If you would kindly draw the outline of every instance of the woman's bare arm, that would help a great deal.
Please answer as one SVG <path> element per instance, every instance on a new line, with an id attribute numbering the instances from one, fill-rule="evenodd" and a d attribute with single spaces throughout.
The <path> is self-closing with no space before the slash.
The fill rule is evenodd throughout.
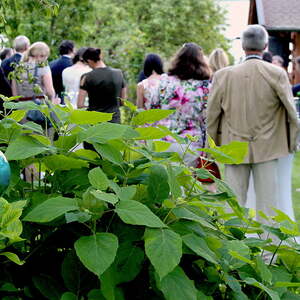
<path id="1" fill-rule="evenodd" d="M 42 83 L 44 87 L 45 91 L 46 94 L 53 103 L 56 104 L 60 103 L 60 101 L 56 99 L 55 98 L 55 91 L 53 85 L 52 76 L 51 72 L 48 72 L 42 76 Z"/>
<path id="2" fill-rule="evenodd" d="M 87 96 L 87 92 L 85 90 L 81 89 L 80 88 L 77 100 L 77 106 L 78 108 L 82 108 L 87 107 L 84 104 L 86 96 Z"/>
<path id="3" fill-rule="evenodd" d="M 144 103 L 143 98 L 144 92 L 144 88 L 142 83 L 139 83 L 137 86 L 137 92 L 136 90 L 137 98 L 136 104 L 138 108 L 144 108 Z"/>
<path id="4" fill-rule="evenodd" d="M 14 96 L 18 96 L 17 93 L 17 88 L 16 81 L 17 80 L 13 79 L 11 84 L 12 94 Z"/>

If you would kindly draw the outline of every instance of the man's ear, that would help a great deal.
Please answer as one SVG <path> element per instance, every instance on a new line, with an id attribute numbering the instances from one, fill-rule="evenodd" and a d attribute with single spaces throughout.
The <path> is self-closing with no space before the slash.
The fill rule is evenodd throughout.
<path id="1" fill-rule="evenodd" d="M 266 50 L 268 46 L 268 43 L 266 43 L 264 49 L 262 50 Z"/>

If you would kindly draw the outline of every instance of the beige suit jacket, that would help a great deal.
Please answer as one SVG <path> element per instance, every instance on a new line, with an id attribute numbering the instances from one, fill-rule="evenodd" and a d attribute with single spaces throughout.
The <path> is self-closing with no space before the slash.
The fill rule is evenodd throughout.
<path id="1" fill-rule="evenodd" d="M 255 163 L 262 162 L 278 158 L 296 150 L 296 139 L 298 134 L 299 128 L 295 106 L 288 77 L 285 71 L 281 68 L 264 61 L 257 59 L 250 59 L 240 64 L 222 69 L 215 73 L 210 96 L 208 101 L 207 122 L 207 130 L 209 135 L 213 138 L 217 145 L 227 144 L 232 141 L 245 141 L 249 142 L 249 151 L 244 163 Z"/>

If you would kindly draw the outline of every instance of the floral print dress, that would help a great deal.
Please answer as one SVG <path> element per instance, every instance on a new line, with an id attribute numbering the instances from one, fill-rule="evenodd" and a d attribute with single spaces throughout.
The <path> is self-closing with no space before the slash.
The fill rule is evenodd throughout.
<path id="1" fill-rule="evenodd" d="M 205 147 L 206 139 L 206 114 L 208 95 L 210 90 L 211 84 L 209 80 L 196 80 L 192 79 L 188 80 L 181 80 L 174 76 L 170 76 L 166 74 L 163 74 L 160 79 L 159 92 L 158 99 L 152 102 L 146 104 L 148 109 L 160 108 L 161 109 L 173 109 L 174 113 L 167 118 L 158 122 L 158 124 L 166 127 L 173 132 L 183 137 L 184 137 L 188 134 L 192 136 L 197 136 L 198 138 L 197 142 L 193 143 L 192 147 Z M 167 140 L 174 142 L 173 138 L 167 136 Z"/>
<path id="2" fill-rule="evenodd" d="M 148 110 L 156 106 L 159 99 L 159 93 L 160 77 L 156 78 L 148 78 L 142 81 L 142 83 L 144 90 L 143 100 L 144 106 L 145 109 Z"/>

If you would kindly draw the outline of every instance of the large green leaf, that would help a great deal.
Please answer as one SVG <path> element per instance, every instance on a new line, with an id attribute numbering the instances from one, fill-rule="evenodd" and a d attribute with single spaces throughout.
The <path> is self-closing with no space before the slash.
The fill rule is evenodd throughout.
<path id="1" fill-rule="evenodd" d="M 245 281 L 244 282 L 248 284 L 256 287 L 264 291 L 269 295 L 272 300 L 280 300 L 280 298 L 277 292 L 267 287 L 253 278 L 247 278 L 243 280 Z"/>
<path id="2" fill-rule="evenodd" d="M 98 290 L 95 289 L 91 290 L 88 294 L 88 300 L 105 300 L 105 299 L 101 291 L 102 290 Z"/>
<path id="3" fill-rule="evenodd" d="M 90 143 L 101 143 L 103 144 L 110 140 L 122 138 L 127 139 L 134 138 L 140 135 L 129 126 L 112 123 L 102 123 L 93 126 L 84 131 L 79 133 L 78 136 L 78 142 L 86 141 Z"/>
<path id="4" fill-rule="evenodd" d="M 91 191 L 91 193 L 94 196 L 98 199 L 112 204 L 116 204 L 119 200 L 118 198 L 115 194 L 111 193 L 107 193 L 97 190 Z"/>
<path id="5" fill-rule="evenodd" d="M 253 263 L 250 259 L 250 250 L 248 246 L 242 241 L 236 240 L 233 240 L 224 242 L 225 246 L 224 247 L 225 251 L 223 254 L 224 259 L 226 259 L 232 269 L 239 268 L 248 263 L 249 264 L 254 266 L 254 261 Z"/>
<path id="6" fill-rule="evenodd" d="M 70 119 L 71 123 L 78 124 L 97 124 L 97 123 L 110 121 L 112 118 L 112 113 L 106 113 L 94 111 L 93 111 L 73 110 L 70 115 Z"/>
<path id="7" fill-rule="evenodd" d="M 145 226 L 157 228 L 166 227 L 166 226 L 148 207 L 143 204 L 136 201 L 130 200 L 123 200 L 125 201 L 120 201 L 116 206 L 115 210 L 118 215 L 122 220 L 123 222 L 127 224 L 138 225 L 145 225 Z"/>
<path id="8" fill-rule="evenodd" d="M 203 292 L 198 290 L 197 293 L 197 300 L 213 300 L 213 297 L 209 296 L 206 296 Z"/>
<path id="9" fill-rule="evenodd" d="M 161 279 L 175 268 L 179 264 L 182 254 L 182 240 L 180 236 L 172 230 L 166 229 L 146 229 L 145 234 L 145 252 Z"/>
<path id="10" fill-rule="evenodd" d="M 23 129 L 33 131 L 39 133 L 43 135 L 44 133 L 44 131 L 42 127 L 36 123 L 29 121 L 27 122 L 23 124 L 22 123 L 22 127 Z"/>
<path id="11" fill-rule="evenodd" d="M 263 260 L 261 256 L 257 256 L 255 257 L 256 269 L 257 273 L 259 274 L 261 278 L 264 283 L 271 284 L 272 282 L 272 274 Z"/>
<path id="12" fill-rule="evenodd" d="M 139 127 L 141 128 L 137 128 L 134 130 L 140 134 L 135 138 L 138 140 L 145 140 L 160 139 L 166 136 L 166 133 L 162 130 L 160 128 L 152 127 Z"/>
<path id="13" fill-rule="evenodd" d="M 91 184 L 94 188 L 102 190 L 106 190 L 107 189 L 109 185 L 109 181 L 106 175 L 101 169 L 102 168 L 98 167 L 96 168 L 95 168 L 90 171 L 89 172 L 88 177 Z"/>
<path id="14" fill-rule="evenodd" d="M 77 169 L 85 167 L 88 167 L 88 162 L 85 161 L 80 159 L 77 159 L 60 154 L 56 154 L 58 155 L 47 156 L 42 160 L 46 166 L 48 168 L 53 171 L 60 170 L 66 170 Z"/>
<path id="15" fill-rule="evenodd" d="M 182 238 L 185 244 L 192 250 L 197 254 L 205 259 L 210 262 L 216 264 L 218 264 L 218 259 L 214 252 L 209 248 L 205 240 L 197 235 L 192 233 L 190 234 L 184 235 Z"/>
<path id="16" fill-rule="evenodd" d="M 78 299 L 76 295 L 70 292 L 65 292 L 62 296 L 60 300 L 76 300 Z"/>
<path id="17" fill-rule="evenodd" d="M 101 284 L 101 290 L 103 294 L 107 300 L 114 300 L 112 299 L 120 300 L 124 298 L 117 287 L 118 284 L 131 281 L 135 278 L 142 268 L 142 264 L 144 260 L 144 252 L 138 247 L 134 245 L 130 242 L 123 242 L 119 247 L 117 253 L 116 258 L 113 264 L 100 276 Z"/>
<path id="18" fill-rule="evenodd" d="M 84 273 L 86 270 L 80 262 L 74 250 L 73 250 L 66 255 L 62 263 L 61 268 L 61 275 L 63 279 L 64 283 L 64 284 L 69 291 L 71 291 L 76 294 L 81 287 L 85 283 L 84 280 L 86 276 Z M 69 271 L 72 270 L 72 272 Z"/>
<path id="19" fill-rule="evenodd" d="M 10 143 L 6 150 L 5 154 L 7 159 L 10 160 L 19 160 L 28 158 L 44 152 L 50 149 L 50 148 L 43 144 L 38 141 L 34 138 L 30 136 L 20 136 L 15 140 Z"/>
<path id="20" fill-rule="evenodd" d="M 22 126 L 19 124 L 13 121 L 7 120 L 9 119 L 5 119 L 1 121 L 0 126 L 0 142 L 3 143 L 10 143 L 16 139 L 17 137 L 21 136 L 22 132 Z"/>
<path id="21" fill-rule="evenodd" d="M 224 280 L 227 285 L 235 292 L 239 294 L 243 294 L 241 286 L 239 282 L 235 277 L 228 274 L 229 273 L 224 273 Z"/>
<path id="22" fill-rule="evenodd" d="M 197 291 L 194 285 L 193 281 L 190 280 L 178 265 L 173 271 L 164 277 L 160 283 L 160 288 L 163 293 L 166 300 L 197 300 Z"/>
<path id="23" fill-rule="evenodd" d="M 18 122 L 22 120 L 25 116 L 26 112 L 25 110 L 15 110 L 13 111 L 6 117 L 12 119 Z"/>
<path id="24" fill-rule="evenodd" d="M 79 258 L 86 268 L 98 276 L 100 276 L 113 262 L 115 258 L 117 252 L 118 246 L 118 238 L 114 235 L 110 233 L 97 233 L 91 236 L 84 236 L 80 238 L 75 242 L 74 246 L 77 254 Z"/>
<path id="25" fill-rule="evenodd" d="M 19 257 L 14 253 L 10 252 L 1 252 L 0 255 L 3 256 L 7 257 L 10 260 L 19 265 L 23 265 L 24 263 L 24 261 L 21 261 Z"/>
<path id="26" fill-rule="evenodd" d="M 38 110 L 40 109 L 40 105 L 36 104 L 32 101 L 22 101 L 20 102 L 6 102 L 4 103 L 4 107 L 8 109 L 27 110 Z"/>
<path id="27" fill-rule="evenodd" d="M 121 165 L 123 162 L 123 160 L 121 152 L 111 145 L 109 144 L 103 144 L 95 143 L 94 146 L 97 152 L 104 158 L 118 165 Z"/>
<path id="28" fill-rule="evenodd" d="M 110 267 L 100 276 L 101 284 L 101 291 L 104 296 L 106 300 L 116 300 L 116 296 L 115 294 L 116 288 L 115 277 L 114 279 L 115 274 L 114 269 L 111 267 Z"/>
<path id="29" fill-rule="evenodd" d="M 118 249 L 117 256 L 113 266 L 116 272 L 115 277 L 115 283 L 117 284 L 131 281 L 137 276 L 141 269 L 143 264 L 144 258 L 144 251 L 140 248 L 130 242 L 123 242 Z"/>
<path id="30" fill-rule="evenodd" d="M 133 199 L 135 195 L 137 190 L 136 186 L 132 185 L 130 186 L 124 187 L 120 187 L 119 192 L 118 190 L 117 194 L 121 201 L 122 200 L 131 200 Z"/>
<path id="31" fill-rule="evenodd" d="M 211 229 L 216 230 L 216 228 L 211 224 L 207 222 L 204 218 L 199 216 L 185 207 L 177 207 L 172 210 L 172 212 L 177 218 L 190 220 L 195 221 L 201 224 L 202 226 L 207 227 Z"/>
<path id="32" fill-rule="evenodd" d="M 158 203 L 162 203 L 162 201 L 168 198 L 170 189 L 168 181 L 168 175 L 164 166 L 160 165 L 154 165 L 154 166 L 150 168 L 150 171 L 148 185 L 147 189 L 148 191 L 149 197 L 151 200 L 151 202 Z"/>
<path id="33" fill-rule="evenodd" d="M 76 145 L 76 141 L 77 137 L 76 135 L 71 135 L 67 136 L 59 136 L 58 140 L 54 141 L 54 145 L 58 148 L 63 149 L 65 151 L 67 151 L 74 147 Z"/>
<path id="34" fill-rule="evenodd" d="M 132 124 L 135 125 L 143 125 L 147 123 L 153 123 L 155 122 L 163 119 L 174 113 L 174 110 L 169 110 L 155 109 L 151 109 L 149 110 L 143 111 L 138 113 L 132 120 Z"/>
<path id="35" fill-rule="evenodd" d="M 177 198 L 182 196 L 182 192 L 181 187 L 178 182 L 174 171 L 171 165 L 168 165 L 167 168 L 168 175 L 168 179 L 170 190 L 174 198 Z"/>
<path id="36" fill-rule="evenodd" d="M 218 162 L 228 164 L 242 164 L 248 152 L 248 142 L 233 141 L 228 144 L 220 146 L 221 147 L 216 146 L 212 139 L 209 139 L 210 144 L 210 148 L 205 148 L 197 149 L 211 154 Z"/>
<path id="37" fill-rule="evenodd" d="M 63 290 L 59 282 L 54 279 L 55 278 L 48 275 L 40 274 L 39 275 L 32 278 L 34 285 L 46 299 L 53 300 L 59 300 L 62 298 L 60 297 L 63 292 Z"/>
<path id="38" fill-rule="evenodd" d="M 37 206 L 27 214 L 23 220 L 25 221 L 34 222 L 40 223 L 49 222 L 62 215 L 69 211 L 78 210 L 79 208 L 76 199 L 63 197 L 59 196 L 61 197 L 52 198 L 47 200 L 41 204 Z"/>
<path id="39" fill-rule="evenodd" d="M 136 193 L 137 189 L 135 185 L 125 186 L 126 187 L 121 187 L 116 183 L 114 181 L 110 181 L 110 187 L 116 194 L 121 201 L 126 200 L 132 200 L 134 197 Z"/>

